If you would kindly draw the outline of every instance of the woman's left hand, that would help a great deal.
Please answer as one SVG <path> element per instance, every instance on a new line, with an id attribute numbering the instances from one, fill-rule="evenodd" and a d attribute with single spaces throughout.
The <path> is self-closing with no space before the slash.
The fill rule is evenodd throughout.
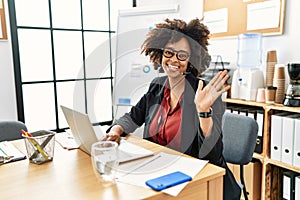
<path id="1" fill-rule="evenodd" d="M 209 83 L 203 88 L 203 81 L 199 81 L 197 92 L 196 92 L 194 101 L 198 112 L 208 112 L 217 98 L 225 92 L 230 89 L 230 85 L 225 85 L 226 82 L 229 77 L 226 70 L 217 73 Z"/>

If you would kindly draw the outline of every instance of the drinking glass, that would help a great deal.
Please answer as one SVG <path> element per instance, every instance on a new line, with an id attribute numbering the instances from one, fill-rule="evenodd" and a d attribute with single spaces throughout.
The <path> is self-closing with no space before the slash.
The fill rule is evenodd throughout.
<path id="1" fill-rule="evenodd" d="M 91 148 L 91 157 L 94 171 L 99 180 L 104 184 L 108 184 L 115 183 L 115 176 L 116 168 L 117 168 L 119 164 L 117 160 L 117 152 L 118 144 L 117 142 L 109 141 L 101 141 L 94 143 Z"/>

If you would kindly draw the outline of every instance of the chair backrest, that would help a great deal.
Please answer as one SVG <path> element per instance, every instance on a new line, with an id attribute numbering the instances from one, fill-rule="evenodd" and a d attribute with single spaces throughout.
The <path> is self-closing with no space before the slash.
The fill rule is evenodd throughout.
<path id="1" fill-rule="evenodd" d="M 252 118 L 246 116 L 233 113 L 225 112 L 223 116 L 222 123 L 223 143 L 224 147 L 223 150 L 223 154 L 225 161 L 234 164 L 245 165 L 249 163 L 252 159 L 256 143 L 258 132 L 258 125 L 256 121 Z"/>
<path id="2" fill-rule="evenodd" d="M 23 122 L 19 121 L 0 121 L 0 141 L 9 141 L 17 139 L 21 139 L 22 137 L 21 133 L 21 129 L 23 129 L 26 131 L 27 131 L 27 127 L 26 126 Z"/>

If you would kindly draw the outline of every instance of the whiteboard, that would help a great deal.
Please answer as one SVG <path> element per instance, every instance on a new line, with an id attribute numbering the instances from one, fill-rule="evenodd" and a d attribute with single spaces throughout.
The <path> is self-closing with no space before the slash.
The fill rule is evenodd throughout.
<path id="1" fill-rule="evenodd" d="M 115 118 L 118 118 L 130 110 L 131 106 L 136 104 L 143 94 L 147 91 L 149 84 L 153 78 L 164 75 L 153 69 L 153 65 L 149 62 L 149 58 L 140 54 L 141 50 L 141 46 L 144 41 L 149 30 L 150 30 L 154 27 L 156 23 L 162 22 L 166 18 L 179 18 L 179 5 L 161 5 L 158 7 L 135 7 L 131 9 L 121 10 L 119 11 L 116 44 L 116 65 L 113 101 L 114 106 Z"/>

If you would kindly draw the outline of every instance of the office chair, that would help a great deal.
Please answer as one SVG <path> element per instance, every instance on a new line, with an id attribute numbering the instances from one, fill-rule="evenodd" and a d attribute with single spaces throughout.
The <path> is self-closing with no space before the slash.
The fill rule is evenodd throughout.
<path id="1" fill-rule="evenodd" d="M 27 127 L 26 126 L 23 122 L 19 121 L 0 121 L 0 142 L 3 141 L 9 141 L 17 139 L 21 139 L 22 137 L 21 133 L 21 129 L 23 129 L 26 131 L 27 131 Z"/>
<path id="2" fill-rule="evenodd" d="M 223 142 L 224 147 L 223 150 L 223 154 L 225 161 L 232 164 L 236 164 L 240 166 L 240 172 L 241 188 L 244 194 L 245 200 L 248 200 L 248 196 L 244 179 L 244 170 L 243 166 L 248 164 L 252 159 L 256 143 L 258 132 L 258 125 L 256 121 L 252 118 L 242 115 L 231 113 L 225 112 L 222 120 Z"/>

